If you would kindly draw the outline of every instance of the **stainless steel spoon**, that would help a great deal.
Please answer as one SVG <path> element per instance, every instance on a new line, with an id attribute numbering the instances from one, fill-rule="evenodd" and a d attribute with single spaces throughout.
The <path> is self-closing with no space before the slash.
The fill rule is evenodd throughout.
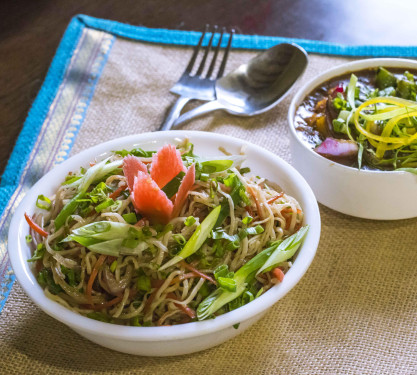
<path id="1" fill-rule="evenodd" d="M 306 68 L 308 61 L 307 53 L 300 47 L 294 44 L 283 43 L 275 46 L 261 53 L 226 76 L 217 80 L 215 85 L 216 99 L 193 109 L 180 116 L 174 124 L 175 127 L 201 115 L 217 110 L 223 110 L 234 115 L 245 116 L 257 115 L 270 109 L 281 101 Z"/>

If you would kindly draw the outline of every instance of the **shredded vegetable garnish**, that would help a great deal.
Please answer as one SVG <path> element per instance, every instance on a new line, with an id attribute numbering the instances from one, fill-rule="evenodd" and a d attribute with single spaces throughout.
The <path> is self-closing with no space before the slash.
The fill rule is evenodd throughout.
<path id="1" fill-rule="evenodd" d="M 397 159 L 399 164 L 407 164 L 417 165 L 417 103 L 415 102 L 403 99 L 390 97 L 378 97 L 369 100 L 359 106 L 355 112 L 354 119 L 355 126 L 358 132 L 365 136 L 374 148 L 376 157 L 383 160 L 386 150 L 401 150 L 402 153 L 413 153 L 412 160 L 410 160 L 410 155 L 405 159 Z M 378 121 L 384 121 L 382 132 L 376 125 Z"/>
<path id="2" fill-rule="evenodd" d="M 244 155 L 231 155 L 205 159 L 193 154 L 193 144 L 186 140 L 177 147 L 168 144 L 159 150 L 145 151 L 141 149 L 116 151 L 108 159 L 92 163 L 90 168 L 71 173 L 51 198 L 41 196 L 38 200 L 39 212 L 31 217 L 24 215 L 31 228 L 33 255 L 29 262 L 36 264 L 37 279 L 48 297 L 82 315 L 108 323 L 136 326 L 148 326 L 180 324 L 214 317 L 247 304 L 281 281 L 291 265 L 291 261 L 309 228 L 303 226 L 303 212 L 297 201 L 263 178 L 249 175 L 250 170 L 242 166 Z"/>
<path id="3" fill-rule="evenodd" d="M 302 137 L 319 154 L 334 161 L 350 166 L 361 168 L 405 171 L 417 174 L 417 104 L 416 100 L 417 86 L 414 74 L 407 71 L 397 72 L 380 67 L 376 70 L 365 70 L 350 75 L 349 82 L 347 77 L 340 77 L 326 84 L 308 96 L 299 108 L 297 113 L 299 126 L 297 130 Z"/>

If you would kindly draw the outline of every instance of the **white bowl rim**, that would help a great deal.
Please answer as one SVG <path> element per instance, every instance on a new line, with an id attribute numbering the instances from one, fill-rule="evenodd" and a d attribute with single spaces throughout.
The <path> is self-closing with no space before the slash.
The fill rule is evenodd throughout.
<path id="1" fill-rule="evenodd" d="M 246 145 L 255 149 L 257 153 L 273 158 L 274 162 L 287 173 L 296 184 L 302 188 L 306 198 L 308 207 L 302 207 L 310 213 L 310 219 L 317 224 L 311 227 L 301 249 L 307 249 L 303 256 L 303 262 L 294 262 L 293 270 L 297 266 L 298 274 L 289 272 L 287 277 L 281 284 L 274 287 L 251 303 L 233 311 L 209 320 L 164 327 L 138 327 L 124 326 L 96 321 L 73 312 L 48 298 L 37 283 L 29 266 L 22 266 L 27 264 L 26 259 L 18 248 L 17 241 L 10 241 L 11 238 L 18 238 L 20 233 L 19 229 L 23 219 L 23 213 L 34 205 L 34 201 L 28 201 L 28 193 L 17 208 L 10 225 L 9 232 L 8 250 L 12 266 L 19 282 L 27 294 L 44 312 L 77 331 L 90 333 L 95 335 L 130 341 L 154 341 L 183 339 L 207 334 L 231 327 L 236 324 L 242 322 L 262 313 L 283 297 L 297 284 L 309 267 L 315 255 L 319 241 L 321 228 L 320 215 L 317 202 L 313 192 L 302 176 L 291 166 L 275 154 L 247 141 L 217 133 L 194 131 L 175 130 L 163 132 L 146 133 L 126 136 L 102 143 L 82 151 L 68 159 L 41 178 L 29 191 L 35 190 L 37 186 L 47 180 L 53 171 L 63 168 L 74 169 L 85 163 L 85 155 L 90 154 L 98 156 L 102 153 L 117 149 L 117 145 L 126 143 L 137 144 L 158 140 L 167 142 L 179 137 L 183 138 L 187 137 L 194 138 L 203 137 L 206 141 L 226 140 L 234 144 Z"/>
<path id="2" fill-rule="evenodd" d="M 352 72 L 374 67 L 383 66 L 395 68 L 412 68 L 417 70 L 417 61 L 409 59 L 399 58 L 369 58 L 346 63 L 327 70 L 309 81 L 305 84 L 297 91 L 290 104 L 288 112 L 288 122 L 291 134 L 295 137 L 296 141 L 306 149 L 310 151 L 310 155 L 330 165 L 334 168 L 339 169 L 344 173 L 372 175 L 379 174 L 391 175 L 395 174 L 408 176 L 409 172 L 401 171 L 375 170 L 359 169 L 344 165 L 331 160 L 324 157 L 315 152 L 304 143 L 297 134 L 294 124 L 295 115 L 298 105 L 302 103 L 306 96 L 316 89 L 319 85 L 339 76 Z"/>

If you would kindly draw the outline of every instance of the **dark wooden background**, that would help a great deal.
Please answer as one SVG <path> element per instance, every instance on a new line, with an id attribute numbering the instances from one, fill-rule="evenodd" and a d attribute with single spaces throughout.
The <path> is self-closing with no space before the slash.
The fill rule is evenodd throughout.
<path id="1" fill-rule="evenodd" d="M 223 26 L 234 26 L 240 33 L 268 35 L 314 39 L 349 44 L 394 44 L 409 45 L 417 43 L 417 0 L 411 0 L 250 0 L 79 0 L 1 0 L 0 6 L 0 174 L 2 173 L 29 109 L 41 85 L 53 56 L 66 27 L 73 16 L 80 13 L 102 18 L 111 19 L 131 24 L 150 27 L 191 30 L 201 30 L 204 24 L 208 23 Z"/>

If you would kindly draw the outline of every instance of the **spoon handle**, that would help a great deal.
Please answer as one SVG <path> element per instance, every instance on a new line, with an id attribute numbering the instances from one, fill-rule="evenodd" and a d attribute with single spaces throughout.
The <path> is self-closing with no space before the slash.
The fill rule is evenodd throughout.
<path id="1" fill-rule="evenodd" d="M 190 98 L 182 96 L 180 96 L 171 108 L 164 122 L 161 126 L 159 130 L 161 131 L 170 130 L 180 115 L 181 111 L 190 99 Z"/>
<path id="2" fill-rule="evenodd" d="M 173 127 L 177 128 L 176 127 L 190 120 L 210 112 L 221 109 L 224 109 L 224 106 L 216 100 L 214 100 L 205 103 L 185 113 L 178 118 L 174 123 Z"/>

